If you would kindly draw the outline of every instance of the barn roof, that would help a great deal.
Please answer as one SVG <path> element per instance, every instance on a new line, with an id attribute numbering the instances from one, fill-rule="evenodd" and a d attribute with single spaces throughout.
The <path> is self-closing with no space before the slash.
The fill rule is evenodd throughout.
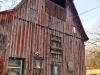
<path id="1" fill-rule="evenodd" d="M 77 15 L 76 17 L 79 24 L 81 28 L 81 30 L 84 36 L 84 41 L 90 40 L 89 39 L 84 30 L 82 23 L 80 19 L 77 11 L 73 2 L 70 2 L 72 7 L 72 11 L 73 9 L 76 16 Z"/>
<path id="2" fill-rule="evenodd" d="M 81 28 L 82 32 L 84 36 L 84 41 L 87 41 L 89 39 L 85 32 L 80 19 L 79 16 L 76 16 L 77 19 Z M 28 0 L 23 0 L 18 4 L 14 7 L 14 8 L 9 10 L 1 11 L 0 14 L 3 13 L 11 12 L 15 10 L 20 7 L 23 3 L 27 1 Z M 78 15 L 78 13 L 73 2 L 73 0 L 69 0 L 69 1 L 71 4 L 72 10 L 74 10 L 75 15 Z"/>

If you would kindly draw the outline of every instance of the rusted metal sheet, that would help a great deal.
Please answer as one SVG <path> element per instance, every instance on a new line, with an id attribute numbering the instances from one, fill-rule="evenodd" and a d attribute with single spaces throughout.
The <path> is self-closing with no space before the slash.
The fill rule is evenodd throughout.
<path id="1" fill-rule="evenodd" d="M 49 0 L 27 0 L 24 2 L 18 7 L 13 11 L 5 13 L 0 13 L 0 26 L 3 20 L 4 22 L 5 20 L 5 25 L 3 31 L 7 36 L 7 43 L 6 41 L 7 45 L 9 41 L 10 45 L 8 48 L 7 48 L 5 57 L 4 68 L 3 73 L 4 71 L 4 75 L 6 75 L 6 74 L 8 70 L 8 62 L 9 58 L 14 57 L 12 58 L 24 59 L 23 75 L 34 75 L 36 74 L 34 68 L 34 57 L 36 52 L 38 52 L 41 54 L 38 56 L 43 57 L 43 63 L 41 73 L 41 75 L 51 75 L 51 62 L 54 61 L 58 62 L 58 59 L 52 58 L 50 52 L 50 47 L 51 47 L 50 43 L 51 35 L 53 35 L 61 37 L 61 48 L 63 55 L 62 53 L 62 58 L 58 58 L 60 59 L 61 69 L 61 73 L 59 74 L 64 75 L 71 74 L 68 70 L 69 70 L 68 62 L 72 62 L 71 64 L 75 65 L 73 66 L 72 66 L 74 70 L 72 70 L 71 69 L 72 75 L 85 75 L 85 71 L 84 56 L 84 45 L 82 44 L 84 41 L 83 35 L 81 35 L 79 30 L 77 29 L 79 28 L 81 29 L 79 25 L 77 26 L 77 20 L 75 23 L 72 18 L 73 14 L 69 5 L 68 7 L 68 4 L 66 8 L 63 8 Z M 36 10 L 36 17 L 35 19 L 31 17 L 30 12 L 30 8 L 32 8 Z M 73 25 L 74 25 L 77 27 L 76 32 L 77 32 L 76 35 L 73 35 L 72 30 Z"/>

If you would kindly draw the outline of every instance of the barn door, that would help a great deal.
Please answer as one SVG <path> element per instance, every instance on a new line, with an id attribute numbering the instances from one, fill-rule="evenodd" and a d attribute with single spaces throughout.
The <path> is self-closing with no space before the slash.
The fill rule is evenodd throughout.
<path id="1" fill-rule="evenodd" d="M 4 64 L 4 60 L 0 58 L 0 75 L 3 75 L 3 70 Z"/>

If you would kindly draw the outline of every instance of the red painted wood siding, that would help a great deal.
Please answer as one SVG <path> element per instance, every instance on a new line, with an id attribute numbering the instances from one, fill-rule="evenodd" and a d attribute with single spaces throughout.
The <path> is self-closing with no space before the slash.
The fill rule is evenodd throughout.
<path id="1" fill-rule="evenodd" d="M 4 63 L 4 59 L 1 59 L 0 57 L 0 75 L 3 75 Z"/>
<path id="2" fill-rule="evenodd" d="M 61 75 L 67 75 L 69 74 L 67 70 L 67 62 L 69 61 L 73 61 L 74 63 L 74 71 L 73 75 L 86 75 L 84 74 L 85 70 L 85 66 L 84 59 L 85 61 L 84 54 L 84 47 L 80 31 L 77 30 L 75 37 L 73 37 L 72 30 L 72 25 L 74 25 L 78 28 L 76 24 L 78 23 L 74 22 L 72 18 L 71 18 L 73 15 L 69 6 L 68 5 L 66 9 L 62 9 L 66 12 L 66 20 L 63 20 L 56 17 L 53 16 L 55 15 L 51 15 L 51 19 L 49 19 L 49 15 L 46 11 L 46 1 L 49 1 L 47 0 L 26 0 L 22 5 L 12 12 L 0 14 L 0 20 L 3 20 L 3 18 L 6 22 L 5 26 L 7 31 L 3 33 L 7 33 L 8 37 L 7 42 L 10 41 L 10 47 L 7 49 L 6 54 L 4 71 L 4 75 L 6 75 L 7 71 L 8 60 L 10 56 L 11 57 L 23 58 L 25 59 L 24 70 L 24 75 L 33 75 L 33 61 L 34 53 L 38 51 L 39 53 L 40 51 L 40 56 L 44 58 L 43 63 L 43 67 L 41 75 L 50 75 L 50 66 L 51 62 L 50 53 L 50 35 L 53 34 L 53 35 L 61 37 L 62 42 L 62 46 L 61 48 L 63 52 L 62 65 Z M 30 8 L 32 8 L 36 10 L 36 19 L 30 17 Z M 10 18 L 11 22 L 9 24 L 8 21 Z M 50 6 L 51 7 L 52 3 Z M 6 14 L 7 16 L 4 15 Z M 54 6 L 54 3 L 53 4 Z M 60 6 L 59 7 L 60 9 Z"/>

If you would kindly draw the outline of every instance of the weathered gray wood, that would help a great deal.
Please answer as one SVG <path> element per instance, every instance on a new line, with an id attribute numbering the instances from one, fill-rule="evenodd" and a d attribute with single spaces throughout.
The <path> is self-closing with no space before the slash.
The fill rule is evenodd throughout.
<path id="1" fill-rule="evenodd" d="M 51 75 L 51 66 L 52 62 L 56 62 L 60 61 L 61 66 L 61 70 L 60 74 L 62 75 L 66 75 L 70 74 L 75 75 L 85 75 L 85 58 L 84 54 L 85 50 L 84 45 L 83 43 L 86 38 L 86 36 L 82 33 L 84 33 L 83 30 L 80 25 L 77 18 L 75 16 L 75 20 L 74 22 L 72 16 L 75 14 L 73 9 L 72 8 L 71 3 L 67 0 L 66 2 L 68 6 L 65 9 L 58 5 L 54 3 L 49 0 L 22 0 L 25 2 L 21 2 L 22 4 L 16 8 L 15 9 L 14 11 L 10 11 L 6 13 L 8 14 L 2 13 L 0 13 L 0 23 L 1 25 L 1 20 L 5 20 L 7 22 L 9 18 L 11 21 L 9 25 L 9 23 L 5 23 L 8 25 L 4 25 L 9 27 L 7 31 L 5 27 L 5 33 L 8 32 L 7 39 L 7 43 L 9 40 L 10 44 L 10 45 L 6 52 L 5 58 L 4 75 L 6 75 L 7 71 L 8 61 L 9 57 L 20 58 L 24 59 L 24 70 L 23 75 L 35 75 L 36 73 L 33 66 L 34 57 L 36 52 L 38 52 L 41 54 L 38 56 L 43 57 L 43 63 L 41 72 L 42 73 L 38 75 Z M 62 57 L 52 58 L 51 59 L 50 52 L 50 39 L 51 34 L 57 36 L 61 37 L 61 49 L 63 54 Z M 30 8 L 32 8 L 36 10 L 36 19 L 32 18 L 30 15 Z M 77 27 L 76 32 L 78 32 L 74 35 L 73 36 L 72 29 L 73 25 Z M 54 6 L 56 6 L 56 10 L 55 11 Z M 72 69 L 73 66 L 73 71 Z M 80 47 L 79 45 L 80 43 Z M 70 62 L 72 63 L 69 63 Z"/>

